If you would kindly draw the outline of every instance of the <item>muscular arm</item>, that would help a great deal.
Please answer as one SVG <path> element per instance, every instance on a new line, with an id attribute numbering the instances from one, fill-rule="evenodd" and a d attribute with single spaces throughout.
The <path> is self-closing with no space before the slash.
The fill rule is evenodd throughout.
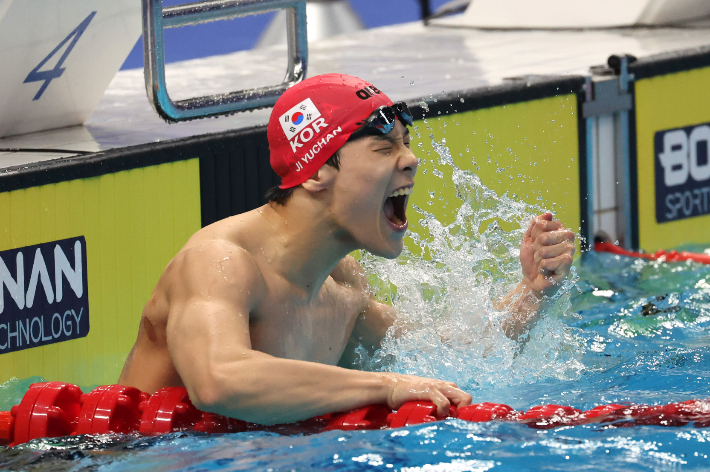
<path id="1" fill-rule="evenodd" d="M 232 246 L 230 254 L 222 243 L 211 243 L 200 248 L 199 254 L 186 253 L 174 266 L 176 281 L 169 294 L 170 314 L 167 329 L 168 347 L 175 366 L 196 408 L 252 422 L 267 424 L 291 422 L 335 411 L 347 411 L 367 404 L 384 403 L 395 409 L 406 401 L 421 399 L 434 400 L 441 415 L 447 414 L 449 403 L 460 405 L 470 404 L 470 397 L 452 383 L 391 374 L 356 371 L 310 362 L 277 358 L 252 349 L 249 334 L 249 314 L 265 293 L 265 284 L 257 266 L 249 254 Z"/>

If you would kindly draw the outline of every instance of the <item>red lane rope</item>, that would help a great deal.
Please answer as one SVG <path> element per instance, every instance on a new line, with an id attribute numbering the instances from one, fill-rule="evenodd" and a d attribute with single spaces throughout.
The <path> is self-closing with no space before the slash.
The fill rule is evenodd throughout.
<path id="1" fill-rule="evenodd" d="M 208 433 L 237 432 L 264 428 L 243 421 L 197 410 L 189 400 L 186 389 L 182 387 L 165 387 L 151 396 L 134 388 L 116 385 L 98 387 L 88 394 L 83 394 L 77 385 L 59 382 L 33 383 L 19 405 L 15 405 L 10 412 L 0 412 L 0 446 L 14 446 L 37 438 L 84 434 L 129 433 L 137 432 L 144 435 L 155 435 L 178 431 L 196 431 Z M 689 400 L 657 406 L 626 404 L 601 405 L 587 411 L 559 405 L 540 405 L 523 412 L 502 404 L 486 402 L 458 408 L 452 406 L 448 417 L 473 422 L 503 421 L 520 423 L 536 429 L 547 429 L 559 426 L 614 422 L 618 426 L 643 425 L 682 426 L 693 423 L 695 427 L 710 427 L 710 400 Z M 310 431 L 382 429 L 395 428 L 444 420 L 436 416 L 436 406 L 430 402 L 419 401 L 406 403 L 394 412 L 384 405 L 370 405 L 350 412 L 329 414 L 302 422 L 301 428 Z"/>
<path id="2" fill-rule="evenodd" d="M 615 254 L 652 260 L 657 260 L 667 262 L 679 262 L 691 260 L 700 263 L 710 265 L 710 255 L 701 253 L 693 253 L 685 251 L 680 252 L 673 250 L 668 252 L 664 250 L 660 250 L 654 253 L 642 253 L 630 251 L 624 249 L 611 243 L 603 242 L 596 242 L 594 246 L 595 251 L 600 252 L 607 252 Z"/>

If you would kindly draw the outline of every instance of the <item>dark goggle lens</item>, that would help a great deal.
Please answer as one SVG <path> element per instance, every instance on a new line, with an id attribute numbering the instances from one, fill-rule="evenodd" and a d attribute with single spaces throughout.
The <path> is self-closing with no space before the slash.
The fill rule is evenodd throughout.
<path id="1" fill-rule="evenodd" d="M 407 106 L 404 102 L 399 102 L 391 106 L 382 107 L 375 112 L 368 121 L 369 126 L 379 130 L 384 134 L 389 133 L 394 127 L 397 117 L 399 117 L 405 125 L 412 126 L 413 124 L 412 114 Z"/>
<path id="2" fill-rule="evenodd" d="M 405 122 L 407 126 L 413 126 L 413 116 L 406 103 L 402 102 L 398 102 L 393 105 L 393 107 L 401 119 Z"/>
<path id="3" fill-rule="evenodd" d="M 379 130 L 384 134 L 389 133 L 393 128 L 395 123 L 396 117 L 396 113 L 393 108 L 389 107 L 382 107 L 376 111 L 369 125 Z"/>

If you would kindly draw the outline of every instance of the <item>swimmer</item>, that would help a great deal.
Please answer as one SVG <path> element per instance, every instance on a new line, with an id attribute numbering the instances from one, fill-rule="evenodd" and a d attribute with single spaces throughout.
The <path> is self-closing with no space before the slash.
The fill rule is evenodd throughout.
<path id="1" fill-rule="evenodd" d="M 418 161 L 410 149 L 411 113 L 403 103 L 394 104 L 381 90 L 360 79 L 336 73 L 309 78 L 286 91 L 274 106 L 267 130 L 271 165 L 283 182 L 267 194 L 268 203 L 260 208 L 221 220 L 196 232 L 167 266 L 143 311 L 137 340 L 126 361 L 118 383 L 151 393 L 165 386 L 185 386 L 196 408 L 259 424 L 287 423 L 333 412 L 352 410 L 370 404 L 386 404 L 395 410 L 407 401 L 424 400 L 435 402 L 439 416 L 447 415 L 450 405 L 466 406 L 472 398 L 449 381 L 390 373 L 361 371 L 348 368 L 359 343 L 374 353 L 397 315 L 393 308 L 372 298 L 364 272 L 350 253 L 360 248 L 385 258 L 396 258 L 401 252 L 407 225 L 407 201 L 414 188 Z M 575 236 L 547 213 L 532 219 L 521 246 L 522 281 L 504 301 L 510 314 L 502 326 L 508 336 L 517 340 L 537 319 L 542 296 L 552 294 L 570 271 Z"/>

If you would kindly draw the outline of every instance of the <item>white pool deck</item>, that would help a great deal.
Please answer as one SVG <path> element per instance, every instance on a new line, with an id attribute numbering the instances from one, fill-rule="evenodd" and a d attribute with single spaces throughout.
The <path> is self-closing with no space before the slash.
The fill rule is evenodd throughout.
<path id="1" fill-rule="evenodd" d="M 308 76 L 330 72 L 340 72 L 361 77 L 372 82 L 396 101 L 428 99 L 444 93 L 477 89 L 503 84 L 507 78 L 534 75 L 548 76 L 589 75 L 589 67 L 604 64 L 611 54 L 631 54 L 640 58 L 674 51 L 710 46 L 710 21 L 673 28 L 625 28 L 605 30 L 516 30 L 512 31 L 471 29 L 446 26 L 447 20 L 441 20 L 434 26 L 413 23 L 374 29 L 309 44 Z M 142 69 L 119 71 L 96 108 L 84 125 L 14 136 L 0 139 L 0 149 L 41 149 L 64 150 L 68 152 L 0 152 L 0 169 L 76 155 L 80 152 L 92 152 L 263 125 L 267 123 L 270 109 L 239 113 L 231 116 L 173 124 L 165 123 L 151 107 L 146 96 Z M 285 47 L 263 50 L 245 51 L 175 63 L 167 66 L 168 89 L 173 99 L 227 92 L 278 83 L 282 80 L 286 65 Z"/>

